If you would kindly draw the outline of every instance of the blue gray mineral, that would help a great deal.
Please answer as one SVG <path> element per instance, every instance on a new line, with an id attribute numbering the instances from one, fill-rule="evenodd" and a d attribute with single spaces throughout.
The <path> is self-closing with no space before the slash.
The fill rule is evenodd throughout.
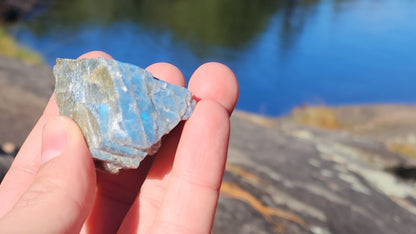
<path id="1" fill-rule="evenodd" d="M 184 88 L 153 78 L 150 73 L 134 65 L 102 58 L 76 60 L 68 59 L 57 59 L 53 72 L 56 79 L 55 98 L 61 114 L 72 118 L 79 126 L 85 137 L 93 157 L 101 162 L 101 167 L 109 172 L 116 173 L 122 168 L 137 168 L 144 157 L 156 153 L 160 146 L 162 136 L 168 133 L 182 120 L 189 118 L 195 106 L 195 102 L 190 91 Z"/>

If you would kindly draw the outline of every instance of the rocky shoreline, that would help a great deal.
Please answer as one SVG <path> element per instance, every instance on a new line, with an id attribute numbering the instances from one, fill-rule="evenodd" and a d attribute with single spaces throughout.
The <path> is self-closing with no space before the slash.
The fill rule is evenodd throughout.
<path id="1" fill-rule="evenodd" d="M 404 105 L 367 105 L 327 108 L 322 116 L 311 114 L 311 108 L 299 108 L 290 117 L 270 118 L 237 111 L 233 115 L 231 119 L 232 128 L 228 160 L 216 216 L 213 233 L 412 233 L 416 224 L 416 188 L 415 181 L 416 161 L 413 157 L 412 147 L 416 144 L 416 106 Z M 17 146 L 21 145 L 41 113 L 53 89 L 54 81 L 50 68 L 39 65 L 28 65 L 13 59 L 0 56 L 0 132 L 0 145 L 10 142 Z M 12 162 L 15 152 L 2 150 L 0 154 L 0 179 Z"/>

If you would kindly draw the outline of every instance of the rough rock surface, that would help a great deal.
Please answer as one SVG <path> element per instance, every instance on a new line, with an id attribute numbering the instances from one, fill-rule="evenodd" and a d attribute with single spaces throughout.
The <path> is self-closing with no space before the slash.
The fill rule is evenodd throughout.
<path id="1" fill-rule="evenodd" d="M 16 145 L 22 145 L 25 138 L 28 134 L 41 114 L 47 102 L 53 91 L 55 80 L 49 67 L 40 65 L 30 65 L 11 58 L 0 56 L 0 134 L 0 144 L 7 142 L 12 142 Z"/>
<path id="2" fill-rule="evenodd" d="M 405 180 L 398 176 L 392 168 L 404 167 L 411 171 L 416 168 L 414 159 L 408 158 L 389 150 L 386 143 L 390 141 L 405 140 L 412 142 L 414 132 L 416 107 L 410 106 L 385 105 L 383 106 L 362 106 L 334 108 L 335 113 L 340 115 L 341 122 L 350 121 L 340 130 L 330 131 L 306 126 L 292 121 L 286 118 L 266 118 L 236 111 L 231 119 L 232 127 L 229 156 L 214 224 L 213 233 L 413 233 L 416 226 L 416 190 L 414 178 Z M 0 79 L 1 85 L 0 98 L 9 100 L 10 105 L 0 102 L 2 108 L 0 144 L 8 140 L 20 145 L 41 112 L 51 92 L 53 77 L 32 75 L 39 68 L 16 64 L 16 71 L 7 71 L 12 65 L 5 66 L 4 61 L 14 64 L 18 62 L 0 57 Z M 12 104 L 23 105 L 27 108 L 32 108 L 32 115 L 21 108 L 14 108 Z M 11 87 L 25 91 L 17 95 L 13 92 L 4 93 Z M 34 91 L 39 83 L 45 84 L 44 92 Z M 27 102 L 23 104 L 18 98 L 26 98 Z M 7 134 L 14 132 L 13 139 Z M 38 104 L 32 100 L 41 100 Z M 18 124 L 26 128 L 18 128 Z"/>
<path id="3" fill-rule="evenodd" d="M 91 153 L 94 158 L 102 162 L 101 168 L 112 173 L 116 173 L 122 168 L 137 168 L 144 157 L 156 153 L 160 146 L 162 136 L 168 133 L 182 120 L 188 119 L 194 108 L 196 103 L 188 89 L 154 78 L 148 71 L 131 64 L 119 62 L 112 59 L 95 58 L 91 59 L 58 59 L 53 69 L 54 76 L 56 77 L 55 98 L 61 114 L 70 117 L 78 124 L 86 139 Z"/>
<path id="4" fill-rule="evenodd" d="M 213 233 L 385 233 L 412 233 L 416 224 L 416 187 L 414 181 L 402 180 L 390 172 L 390 168 L 402 166 L 415 167 L 415 161 L 388 150 L 384 143 L 344 131 L 329 131 L 298 124 L 287 119 L 272 119 L 236 112 L 232 118 L 232 130 L 228 161 L 221 192 Z M 408 109 L 416 109 L 409 106 Z M 361 107 L 364 111 L 367 107 Z"/>
<path id="5" fill-rule="evenodd" d="M 13 157 L 8 155 L 0 154 L 0 182 L 6 174 L 9 167 L 10 167 L 13 160 Z"/>

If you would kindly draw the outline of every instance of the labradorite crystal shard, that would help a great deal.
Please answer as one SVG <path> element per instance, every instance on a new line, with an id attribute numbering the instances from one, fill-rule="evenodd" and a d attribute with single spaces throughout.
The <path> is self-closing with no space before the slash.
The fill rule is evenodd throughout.
<path id="1" fill-rule="evenodd" d="M 175 127 L 180 121 L 188 118 L 192 113 L 195 103 L 189 90 L 154 78 L 149 72 L 133 65 L 103 58 L 74 60 L 70 59 L 57 59 L 53 72 L 56 79 L 55 98 L 61 114 L 72 118 L 79 126 L 85 137 L 92 155 L 100 164 L 101 168 L 116 174 L 121 168 L 137 168 L 144 157 L 155 153 L 160 146 L 161 138 Z"/>

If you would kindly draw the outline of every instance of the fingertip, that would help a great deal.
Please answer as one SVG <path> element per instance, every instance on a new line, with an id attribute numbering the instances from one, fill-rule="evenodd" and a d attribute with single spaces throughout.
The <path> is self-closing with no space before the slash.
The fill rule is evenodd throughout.
<path id="1" fill-rule="evenodd" d="M 110 55 L 102 51 L 92 51 L 88 52 L 78 57 L 77 59 L 90 58 L 98 58 L 100 57 L 109 59 L 113 59 L 114 58 Z"/>
<path id="2" fill-rule="evenodd" d="M 43 128 L 42 135 L 41 159 L 41 165 L 43 165 L 54 158 L 55 158 L 62 154 L 65 150 L 67 143 L 67 133 L 66 124 L 62 124 L 58 117 L 51 117 L 45 124 Z"/>
<path id="3" fill-rule="evenodd" d="M 188 86 L 191 91 L 196 98 L 201 99 L 207 99 L 215 101 L 219 103 L 231 114 L 236 104 L 239 94 L 238 82 L 235 75 L 231 69 L 225 65 L 220 63 L 214 62 L 210 62 L 202 65 L 195 71 L 191 78 Z"/>
<path id="4" fill-rule="evenodd" d="M 75 178 L 78 176 L 85 177 L 82 179 L 90 184 L 93 180 L 95 183 L 95 167 L 85 139 L 78 125 L 71 119 L 65 116 L 56 116 L 49 119 L 45 124 L 42 131 L 42 141 L 41 152 L 49 151 L 56 152 L 60 162 L 55 162 L 60 165 L 48 172 L 53 174 L 53 171 L 59 174 L 71 177 L 71 180 L 66 182 L 72 182 L 72 177 Z M 58 167 L 64 167 L 59 170 Z"/>
<path id="5" fill-rule="evenodd" d="M 77 181 L 80 180 L 87 184 L 91 184 L 95 183 L 95 166 L 84 137 L 78 125 L 71 119 L 65 116 L 56 116 L 49 119 L 44 125 L 42 133 L 42 147 L 41 145 L 42 158 L 44 152 L 51 152 L 57 154 L 52 158 L 47 158 L 48 160 L 41 160 L 45 161 L 39 171 L 53 177 L 53 173 L 63 177 L 61 182 L 70 184 L 74 187 L 76 182 L 79 185 L 84 184 Z M 54 162 L 54 166 L 51 167 L 46 164 L 54 158 L 60 158 Z M 90 191 L 87 193 L 92 193 L 94 189 L 87 186 L 82 189 Z M 45 155 L 49 157 L 51 155 Z"/>
<path id="6" fill-rule="evenodd" d="M 82 207 L 77 207 L 69 209 L 77 213 L 76 217 L 71 221 L 79 227 L 87 217 L 92 206 L 96 184 L 96 175 L 94 163 L 83 135 L 77 124 L 71 118 L 64 116 L 56 116 L 47 121 L 43 129 L 42 140 L 47 140 L 44 134 L 49 134 L 49 137 L 54 137 L 55 139 L 49 142 L 42 142 L 42 152 L 46 144 L 56 144 L 48 147 L 61 152 L 54 161 L 51 160 L 40 167 L 39 172 L 34 184 L 38 181 L 40 186 L 42 186 L 42 178 L 47 181 L 54 180 L 57 187 L 55 193 L 61 195 L 64 190 L 72 194 L 61 198 L 62 199 L 71 198 L 71 202 L 67 205 L 77 205 L 82 204 Z M 67 142 L 62 143 L 63 139 Z"/>
<path id="7" fill-rule="evenodd" d="M 162 62 L 160 63 L 156 63 L 149 66 L 145 69 L 152 73 L 153 76 L 157 78 L 176 85 L 180 86 L 185 87 L 185 80 L 183 75 L 181 71 L 175 66 L 171 64 Z"/>
<path id="8" fill-rule="evenodd" d="M 202 99 L 202 100 L 198 102 L 192 115 L 190 119 L 190 121 L 194 121 L 198 123 L 208 123 L 213 125 L 214 126 L 220 126 L 222 125 L 226 127 L 229 125 L 229 117 L 227 109 L 225 109 L 223 105 L 222 105 L 216 101 L 207 99 Z M 200 124 L 202 129 L 203 128 L 207 128 L 205 124 Z"/>

